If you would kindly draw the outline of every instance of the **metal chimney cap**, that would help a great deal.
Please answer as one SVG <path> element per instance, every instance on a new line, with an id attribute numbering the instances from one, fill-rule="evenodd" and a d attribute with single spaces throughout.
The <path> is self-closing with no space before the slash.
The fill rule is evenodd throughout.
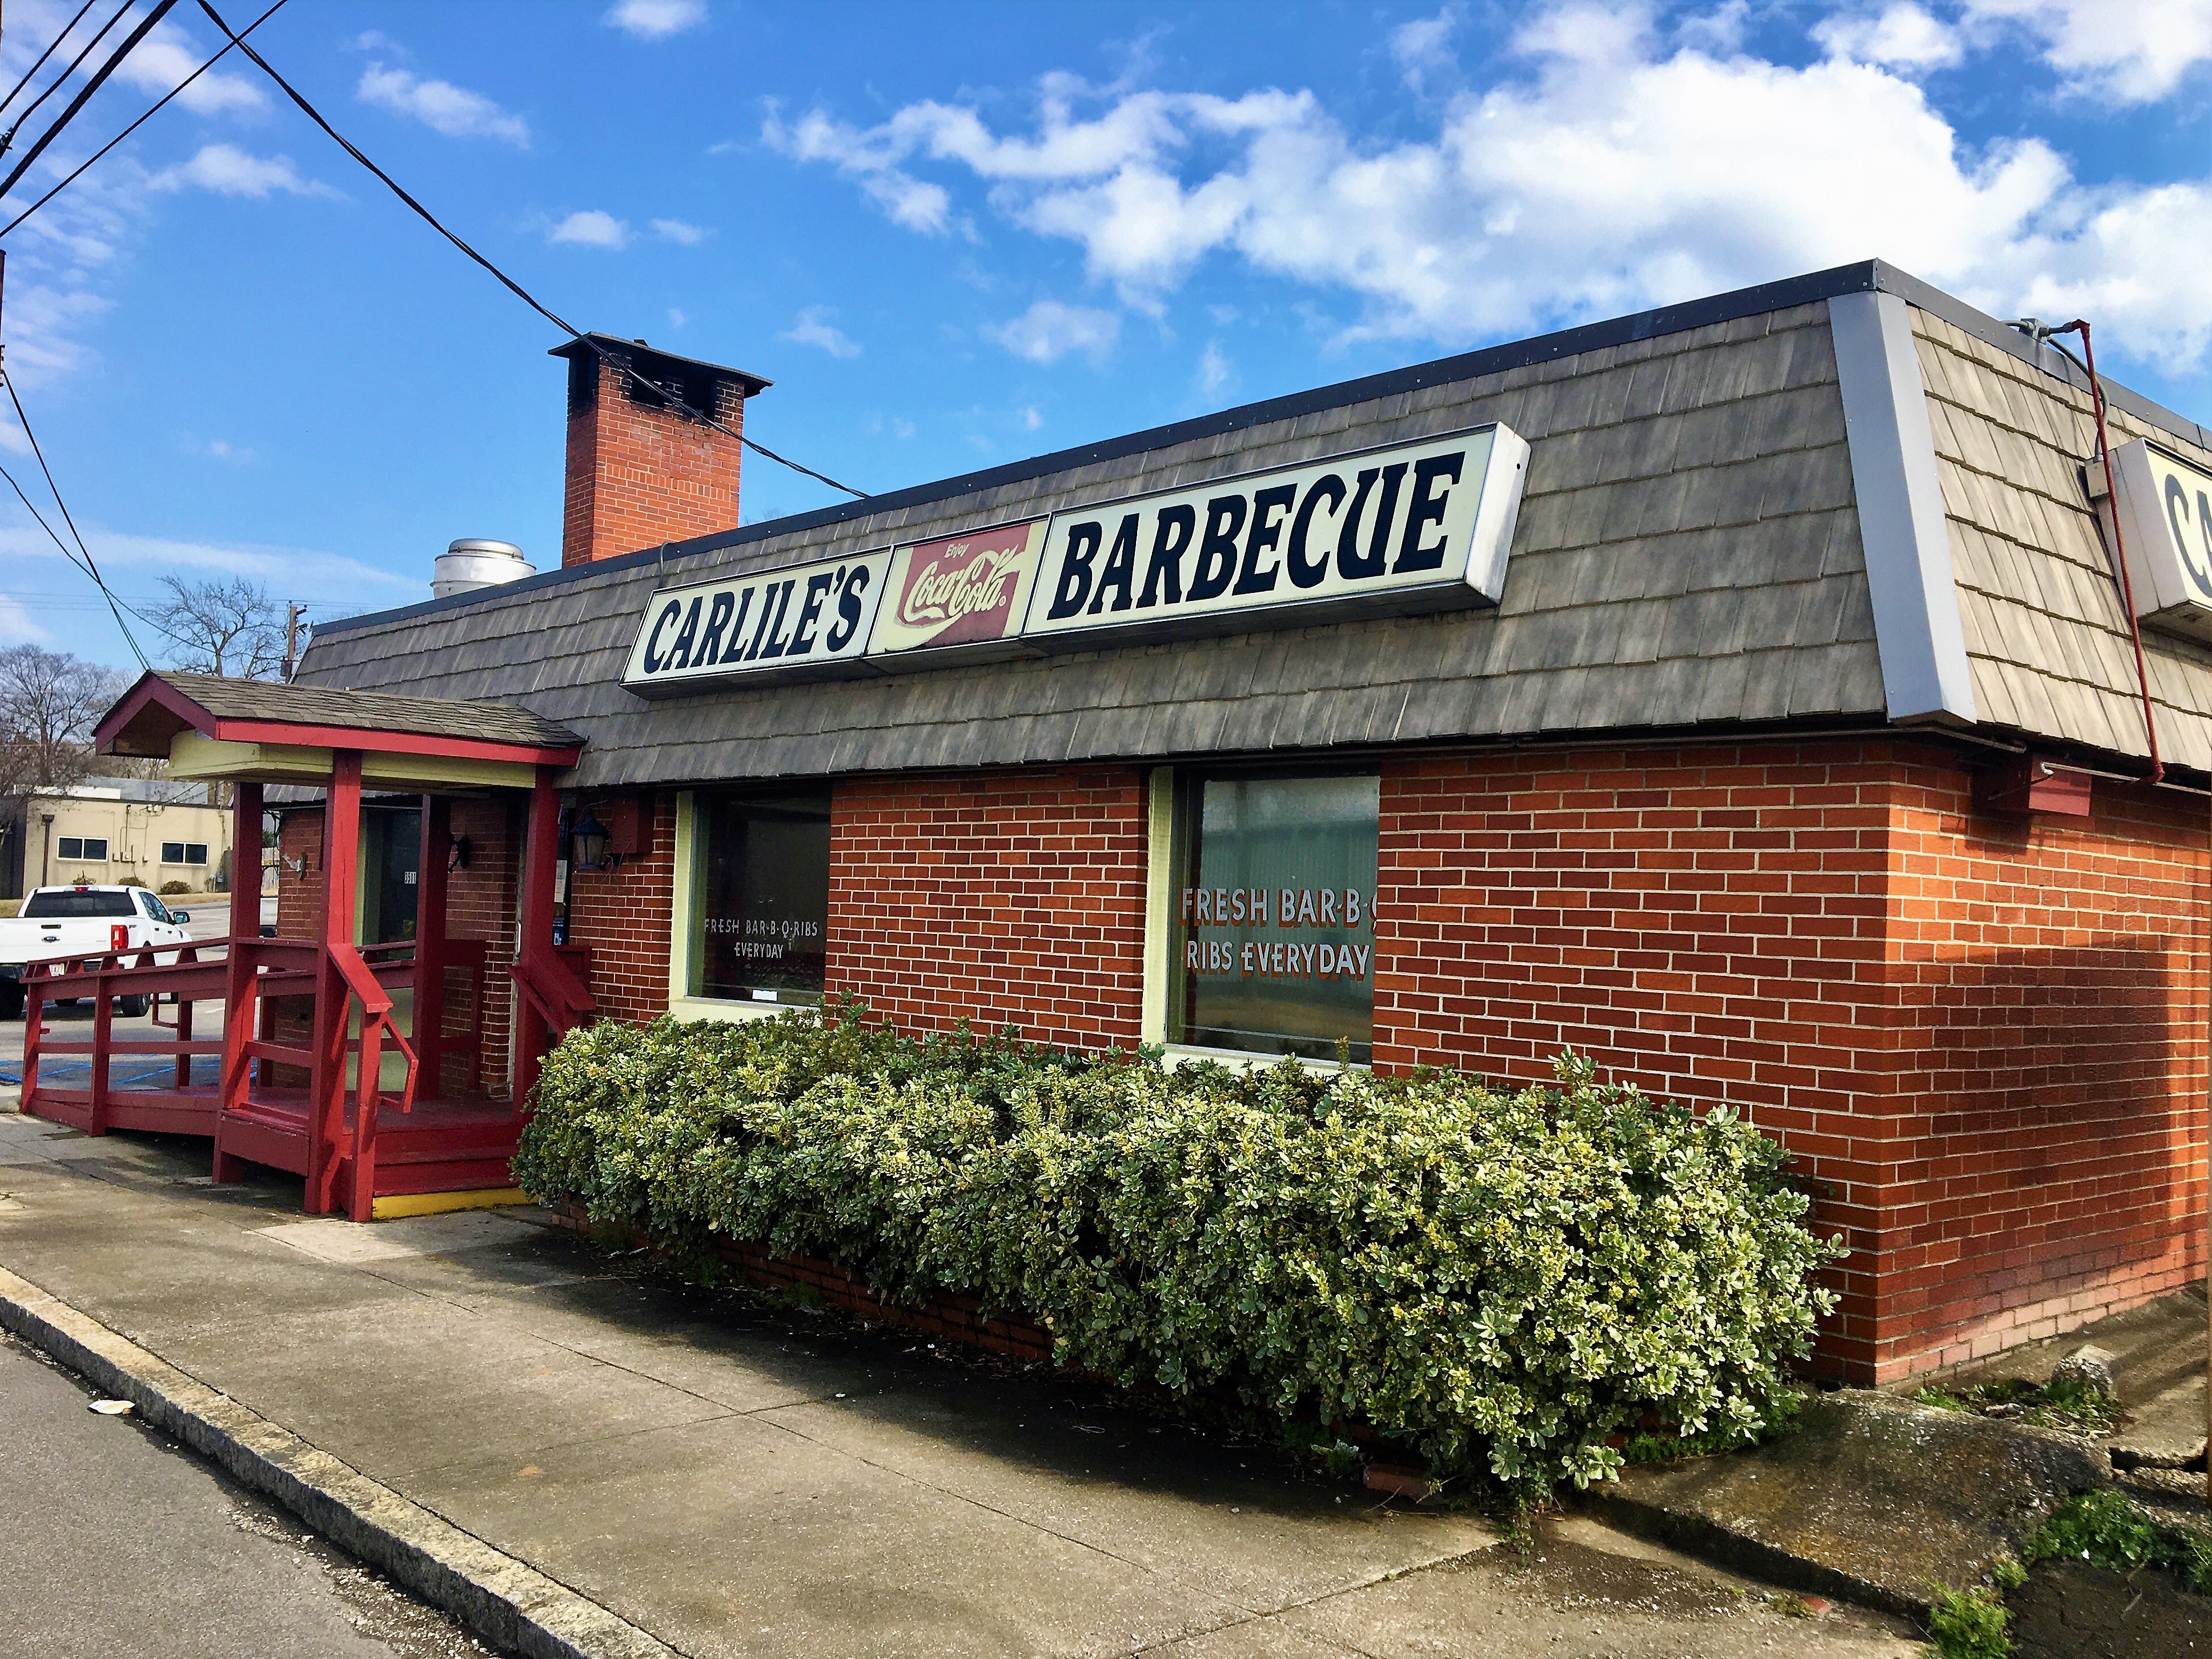
<path id="1" fill-rule="evenodd" d="M 449 542 L 447 553 L 483 553 L 507 556 L 519 559 L 526 557 L 520 545 L 501 540 L 488 538 L 463 538 Z"/>

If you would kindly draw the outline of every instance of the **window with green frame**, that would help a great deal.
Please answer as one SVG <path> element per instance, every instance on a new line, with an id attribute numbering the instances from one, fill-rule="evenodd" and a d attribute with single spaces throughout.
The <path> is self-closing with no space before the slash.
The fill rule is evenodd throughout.
<path id="1" fill-rule="evenodd" d="M 695 801 L 696 880 L 690 941 L 695 994 L 703 998 L 805 1004 L 819 1003 L 824 983 L 829 880 L 830 794 L 827 788 L 769 794 L 701 792 Z"/>
<path id="2" fill-rule="evenodd" d="M 1261 772 L 1222 770 L 1188 774 L 1176 779 L 1169 1040 L 1191 1045 L 1330 1059 L 1346 1048 L 1351 1060 L 1367 1064 L 1372 1054 L 1374 947 L 1373 901 L 1377 873 L 1379 778 L 1371 771 Z"/>

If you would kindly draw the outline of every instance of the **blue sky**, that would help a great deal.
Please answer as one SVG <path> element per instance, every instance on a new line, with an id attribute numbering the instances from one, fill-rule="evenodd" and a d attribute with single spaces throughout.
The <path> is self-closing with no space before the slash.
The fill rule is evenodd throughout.
<path id="1" fill-rule="evenodd" d="M 1488 343 L 1877 254 L 1996 312 L 2092 319 L 2104 368 L 2190 416 L 2212 420 L 2212 0 L 1877 0 L 1877 3 L 1127 5 L 769 5 L 739 0 L 405 3 L 291 0 L 254 40 L 335 125 L 570 321 L 769 376 L 748 422 L 759 440 L 863 489 L 885 489 Z M 558 334 L 431 234 L 234 55 L 7 240 L 6 359 L 74 514 L 118 592 L 149 597 L 164 574 L 249 574 L 325 617 L 424 598 L 432 558 L 455 536 L 501 536 L 557 564 L 563 410 Z M 0 515 L 0 643 L 27 639 L 125 665 L 130 654 L 85 581 L 16 507 Z M 26 185 L 59 178 L 210 52 L 216 33 L 186 0 L 41 161 Z M 10 0 L 0 60 L 10 83 L 76 9 L 50 0 Z M 743 494 L 749 522 L 833 500 L 823 487 L 749 457 Z M 0 423 L 0 462 L 31 486 L 21 432 Z M 260 8 L 217 0 L 235 27 Z"/>

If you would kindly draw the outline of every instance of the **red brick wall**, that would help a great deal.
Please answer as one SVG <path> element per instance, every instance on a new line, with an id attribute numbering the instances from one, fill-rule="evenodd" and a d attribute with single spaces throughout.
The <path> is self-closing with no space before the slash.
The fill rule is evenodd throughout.
<path id="1" fill-rule="evenodd" d="M 307 810 L 290 809 L 283 813 L 278 836 L 279 871 L 276 927 L 278 937 L 287 939 L 320 939 L 323 935 L 323 816 L 320 807 Z"/>
<path id="2" fill-rule="evenodd" d="M 2199 1266 L 2203 1182 L 2189 1147 L 2202 1133 L 2205 876 L 2203 825 L 2124 787 L 2098 783 L 2098 816 L 2087 823 L 1975 817 L 1964 762 L 1924 745 L 1833 741 L 1429 759 L 1385 767 L 1377 907 L 1376 1065 L 1396 1069 L 1426 1061 L 1525 1080 L 1548 1075 L 1550 1057 L 1570 1045 L 1650 1092 L 1699 1104 L 1731 1103 L 1786 1142 L 1825 1190 L 1818 1214 L 1853 1250 L 1833 1279 L 1844 1300 L 1822 1349 L 1826 1364 L 1861 1378 L 1900 1375 L 2068 1327 L 2169 1288 Z"/>
<path id="3" fill-rule="evenodd" d="M 2089 819 L 1974 814 L 1965 774 L 1939 756 L 1910 756 L 1893 798 L 1889 895 L 1899 1132 L 1885 1194 L 1879 1368 L 1886 1376 L 1974 1357 L 2075 1327 L 2204 1273 L 2207 809 L 2203 800 L 2098 780 Z"/>
<path id="4" fill-rule="evenodd" d="M 575 373 L 597 374 L 596 392 L 571 396 L 565 471 L 562 564 L 574 565 L 737 526 L 741 443 L 675 410 L 633 400 L 625 389 L 628 377 L 612 365 L 595 361 Z M 743 432 L 744 396 L 739 383 L 720 383 L 717 408 L 708 411 L 733 434 Z"/>
<path id="5" fill-rule="evenodd" d="M 1832 1279 L 1844 1298 L 1820 1356 L 1831 1371 L 1884 1380 L 2069 1328 L 2171 1288 L 2202 1270 L 2207 858 L 2201 805 L 2100 780 L 2090 820 L 1975 815 L 1967 758 L 1927 742 L 1821 740 L 1409 759 L 1383 767 L 1376 1020 L 1377 1066 L 1447 1064 L 1509 1079 L 1541 1079 L 1565 1046 L 1658 1097 L 1736 1107 L 1790 1147 L 1820 1191 L 1817 1220 L 1852 1249 Z M 841 781 L 833 791 L 829 984 L 908 1027 L 1015 1025 L 1034 1038 L 1092 1046 L 1139 1040 L 1146 806 L 1137 768 Z M 572 884 L 572 939 L 592 947 L 594 989 L 610 1016 L 641 1021 L 665 1007 L 673 846 L 672 799 L 653 803 L 652 854 Z"/>
<path id="6" fill-rule="evenodd" d="M 915 779 L 868 778 L 841 781 L 833 792 L 827 987 L 866 997 L 876 1014 L 903 1025 L 941 1030 L 966 1017 L 980 1030 L 1013 1025 L 1031 1039 L 1084 1046 L 1134 1045 L 1139 1036 L 1147 809 L 1142 774 L 1131 767 Z"/>
<path id="7" fill-rule="evenodd" d="M 570 941 L 592 949 L 590 986 L 603 1016 L 635 1023 L 646 1022 L 667 1011 L 674 872 L 675 816 L 673 794 L 651 797 L 646 819 L 650 836 L 650 852 L 625 858 L 615 872 L 573 873 L 569 884 Z M 602 801 L 594 810 L 604 822 L 611 814 Z"/>
<path id="8" fill-rule="evenodd" d="M 487 798 L 453 798 L 449 804 L 448 834 L 470 842 L 467 868 L 450 870 L 447 878 L 447 937 L 485 941 L 483 1046 L 476 1088 L 497 1099 L 509 1095 L 514 986 L 505 969 L 514 956 L 522 824 L 520 796 L 503 794 Z M 465 1013 L 453 1006 L 447 1023 L 448 1030 L 458 1029 Z"/>

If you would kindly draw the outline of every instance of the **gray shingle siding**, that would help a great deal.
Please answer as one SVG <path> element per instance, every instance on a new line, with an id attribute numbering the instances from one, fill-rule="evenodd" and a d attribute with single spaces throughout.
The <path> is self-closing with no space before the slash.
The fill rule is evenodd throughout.
<path id="1" fill-rule="evenodd" d="M 522 701 L 589 739 L 577 782 L 592 785 L 1292 749 L 1881 714 L 1881 682 L 1851 507 L 1849 464 L 1824 306 L 1816 301 L 1223 432 L 941 499 L 575 577 L 565 584 L 319 636 L 301 678 L 370 691 Z M 1531 441 L 1528 477 L 1499 610 L 1360 622 L 848 681 L 728 690 L 648 705 L 619 688 L 623 663 L 649 592 L 665 581 L 799 562 L 1496 421 Z"/>
<path id="2" fill-rule="evenodd" d="M 2097 447 L 2089 395 L 1930 311 L 1912 313 L 1947 512 L 1969 659 L 1983 722 L 2032 738 L 2057 738 L 2136 757 L 2149 753 L 2125 605 L 2081 471 Z M 2142 636 L 2163 758 L 2200 770 L 2212 769 L 2212 648 L 2153 629 Z M 2112 397 L 2107 417 L 2115 447 L 2147 436 L 2206 467 L 2212 460 L 2190 422 L 2152 421 L 2130 401 Z"/>
<path id="3" fill-rule="evenodd" d="M 2078 470 L 2092 443 L 2080 376 L 1961 304 L 1878 264 L 1792 280 L 1717 318 L 1662 313 L 1298 397 L 1053 458 L 533 580 L 512 588 L 356 621 L 317 635 L 301 679 L 371 692 L 519 702 L 589 740 L 576 782 L 605 785 L 1498 738 L 1884 719 L 1882 678 L 1825 295 L 1881 288 L 1910 301 L 1978 719 L 2006 733 L 2144 753 L 2126 620 Z M 648 705 L 618 685 L 624 659 L 651 591 L 665 583 L 820 559 L 1496 421 L 1533 445 L 1502 602 L 1495 611 L 1371 620 L 832 682 L 730 689 Z M 2212 648 L 2154 634 L 2145 642 L 2167 758 L 2212 770 Z M 2148 434 L 2206 462 L 2201 428 L 2110 386 L 2118 441 Z"/>

